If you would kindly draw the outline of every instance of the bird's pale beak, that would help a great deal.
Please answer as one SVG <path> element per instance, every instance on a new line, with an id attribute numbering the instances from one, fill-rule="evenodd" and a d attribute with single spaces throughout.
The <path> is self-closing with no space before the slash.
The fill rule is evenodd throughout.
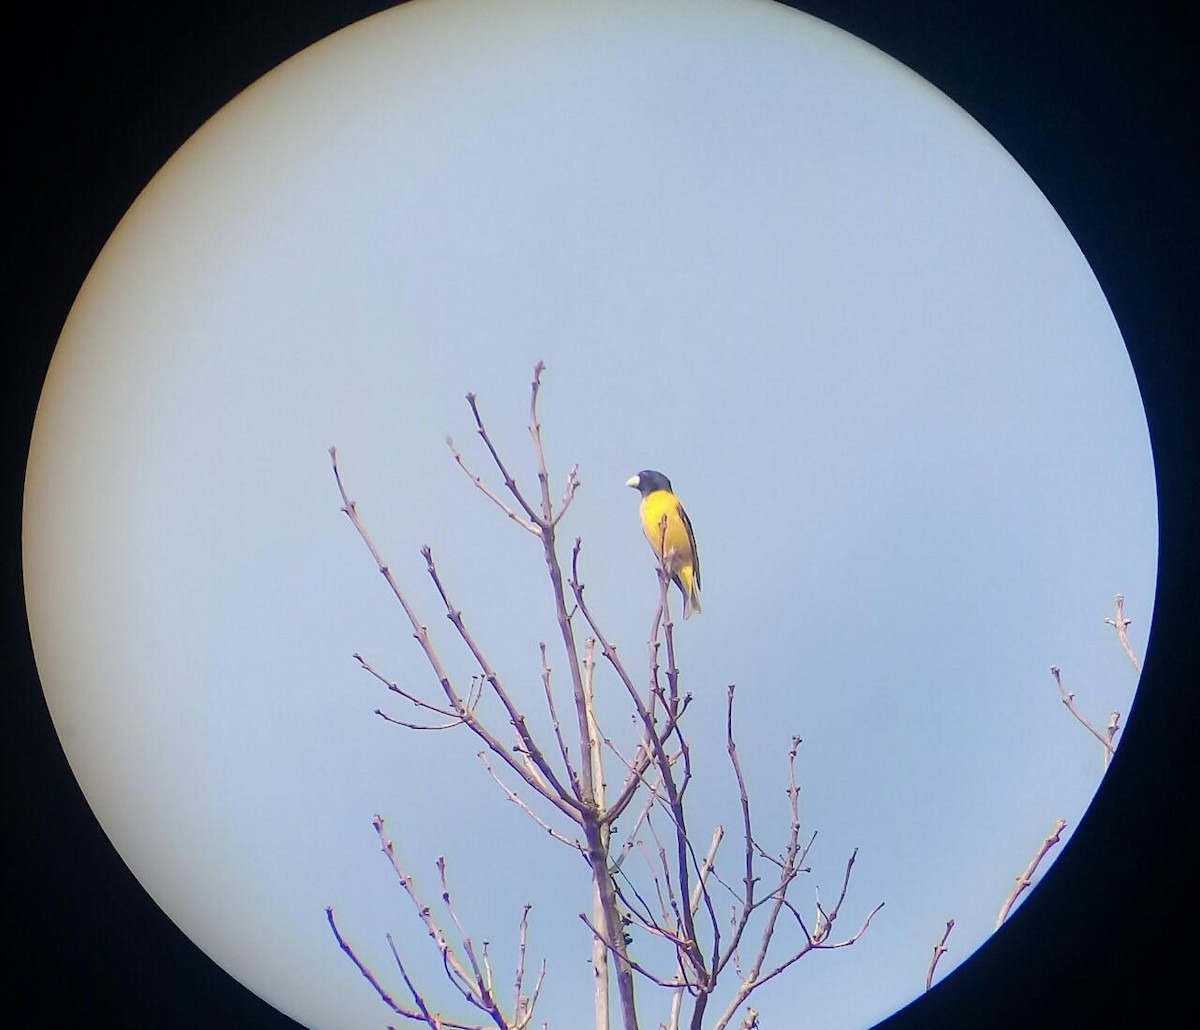
<path id="1" fill-rule="evenodd" d="M 637 488 L 639 487 L 640 477 L 639 475 L 634 475 L 624 484 L 628 487 Z"/>

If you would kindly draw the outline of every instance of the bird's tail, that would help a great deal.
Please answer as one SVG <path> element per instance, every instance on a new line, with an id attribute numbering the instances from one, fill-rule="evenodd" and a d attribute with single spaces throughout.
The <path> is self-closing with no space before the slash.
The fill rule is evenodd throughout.
<path id="1" fill-rule="evenodd" d="M 680 569 L 677 579 L 684 599 L 683 615 L 684 619 L 690 618 L 692 614 L 698 614 L 702 611 L 700 599 L 699 587 L 690 565 Z"/>

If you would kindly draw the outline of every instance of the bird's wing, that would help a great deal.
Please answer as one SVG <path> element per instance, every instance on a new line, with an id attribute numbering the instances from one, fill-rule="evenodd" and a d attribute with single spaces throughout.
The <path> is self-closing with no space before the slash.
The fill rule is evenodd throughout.
<path id="1" fill-rule="evenodd" d="M 700 563 L 693 528 L 689 518 L 681 503 L 677 501 L 676 506 L 677 511 L 685 526 L 692 555 L 693 574 L 696 586 L 700 589 Z"/>

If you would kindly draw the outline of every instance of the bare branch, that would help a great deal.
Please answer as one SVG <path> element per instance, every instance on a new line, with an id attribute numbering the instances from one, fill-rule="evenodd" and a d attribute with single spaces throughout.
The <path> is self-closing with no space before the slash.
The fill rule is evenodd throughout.
<path id="1" fill-rule="evenodd" d="M 1066 826 L 1066 821 L 1060 818 L 1055 823 L 1054 827 L 1041 844 L 1024 871 L 1016 879 L 1015 886 L 1001 907 L 996 923 L 997 929 L 1004 923 L 1012 907 L 1018 898 L 1031 884 L 1033 876 L 1039 864 L 1052 847 L 1058 843 L 1062 832 Z"/>
<path id="2" fill-rule="evenodd" d="M 412 877 L 400 863 L 392 841 L 386 836 L 383 817 L 376 814 L 374 824 L 384 853 L 391 863 L 404 890 L 417 911 L 418 915 L 442 956 L 446 976 L 466 1000 L 478 1005 L 474 998 L 475 987 L 471 974 L 461 961 L 433 916 L 431 907 L 423 901 L 418 894 Z"/>
<path id="3" fill-rule="evenodd" d="M 658 798 L 658 784 L 647 783 L 647 796 L 630 832 L 621 848 L 621 852 L 613 862 L 614 869 L 619 870 L 627 854 L 633 849 L 639 830 L 643 823 L 648 817 Z"/>
<path id="4" fill-rule="evenodd" d="M 487 1014 L 493 1026 L 502 1030 L 518 1030 L 528 1025 L 545 973 L 544 964 L 532 997 L 523 996 L 521 989 L 524 969 L 529 906 L 525 904 L 520 921 L 519 963 L 516 980 L 517 996 L 514 1005 L 514 1020 L 509 1020 L 501 1010 L 494 994 L 488 942 L 484 942 L 482 952 L 477 956 L 473 941 L 466 931 L 452 903 L 444 857 L 437 858 L 442 901 L 458 933 L 460 945 L 467 958 L 465 964 L 436 920 L 430 907 L 418 894 L 412 876 L 401 866 L 392 842 L 386 835 L 383 817 L 376 815 L 374 823 L 384 853 L 392 865 L 404 890 L 440 954 L 447 978 L 469 1004 Z M 394 1010 L 407 1017 L 421 1019 L 435 1029 L 483 1030 L 478 1024 L 452 1022 L 429 1012 L 428 1007 L 408 976 L 390 933 L 387 938 L 396 961 L 417 1005 L 417 1012 L 393 1005 Z M 342 947 L 364 969 L 346 945 Z"/>
<path id="5" fill-rule="evenodd" d="M 533 521 L 523 518 L 505 503 L 503 499 L 492 490 L 483 480 L 481 476 L 471 470 L 456 447 L 452 437 L 446 436 L 446 442 L 457 464 L 467 475 L 478 489 L 497 505 L 510 519 L 534 535 L 540 535 L 539 529 Z M 469 399 L 473 402 L 473 395 L 468 395 Z"/>
<path id="6" fill-rule="evenodd" d="M 1118 730 L 1119 714 L 1114 712 L 1110 718 L 1109 732 L 1103 733 L 1090 723 L 1079 711 L 1074 702 L 1075 695 L 1067 691 L 1062 682 L 1059 666 L 1051 666 L 1051 673 L 1059 689 L 1062 702 L 1076 719 L 1095 736 L 1105 749 L 1105 760 L 1106 764 L 1109 757 L 1115 753 L 1113 738 Z"/>
<path id="7" fill-rule="evenodd" d="M 327 906 L 325 910 L 328 922 L 342 951 L 348 956 L 384 1002 L 395 1012 L 402 1015 L 409 1015 L 408 1011 L 394 1000 L 363 961 L 358 957 L 353 948 L 343 936 L 337 926 L 332 906 Z"/>
<path id="8" fill-rule="evenodd" d="M 339 945 L 388 1006 L 396 1013 L 410 1020 L 424 1023 L 435 1030 L 487 1030 L 478 1024 L 468 1024 L 441 1018 L 430 1012 L 427 1004 L 411 979 L 401 959 L 391 934 L 385 936 L 401 974 L 417 1008 L 411 1009 L 396 1002 L 381 984 L 372 972 L 359 957 L 337 927 L 332 907 L 326 907 L 327 920 Z"/>
<path id="9" fill-rule="evenodd" d="M 484 679 L 503 705 L 518 736 L 522 753 L 528 756 L 544 780 L 549 783 L 554 795 L 535 777 L 528 775 L 522 776 L 528 784 L 575 820 L 582 800 L 561 783 L 557 775 L 550 766 L 529 730 L 524 716 L 502 685 L 498 675 L 467 628 L 461 611 L 453 605 L 437 570 L 430 547 L 426 546 L 420 551 L 426 562 L 427 571 L 445 605 L 447 617 L 478 664 Z"/>
<path id="10" fill-rule="evenodd" d="M 627 912 L 622 921 L 624 925 L 636 924 L 647 931 L 661 935 L 660 925 L 653 913 L 648 902 L 631 878 L 624 878 L 624 887 L 617 886 L 618 895 Z M 661 904 L 662 897 L 661 884 L 656 874 L 651 871 L 651 879 Z M 637 844 L 639 854 L 649 862 L 644 843 L 640 841 Z M 631 900 L 630 893 L 634 896 Z"/>
<path id="11" fill-rule="evenodd" d="M 461 724 L 464 720 L 459 712 L 436 705 L 407 691 L 375 669 L 371 663 L 360 653 L 356 653 L 352 656 L 357 660 L 362 668 L 381 682 L 392 692 L 397 694 L 419 708 L 454 720 L 454 724 Z"/>
<path id="12" fill-rule="evenodd" d="M 551 669 L 548 663 L 546 643 L 540 642 L 539 647 L 541 656 L 543 688 L 549 713 L 551 718 L 552 727 L 562 760 L 570 778 L 576 797 L 582 797 L 581 787 L 578 775 L 570 760 L 569 751 L 564 739 L 551 688 Z"/>
<path id="13" fill-rule="evenodd" d="M 487 756 L 487 752 L 482 751 L 477 754 L 489 773 L 505 794 L 508 800 L 518 806 L 535 822 L 552 837 L 560 842 L 580 852 L 584 852 L 584 846 L 580 840 L 569 838 L 543 820 L 519 795 L 503 782 L 492 766 Z"/>
<path id="14" fill-rule="evenodd" d="M 513 496 L 527 516 L 531 526 L 539 527 L 533 531 L 540 533 L 546 528 L 535 511 L 527 502 L 494 446 L 487 432 L 478 409 L 476 394 L 468 393 L 466 398 L 476 424 L 476 431 L 485 444 L 493 461 L 503 478 L 505 486 Z"/>
<path id="15" fill-rule="evenodd" d="M 518 957 L 513 981 L 514 987 L 513 1010 L 515 1019 L 519 1025 L 522 1018 L 526 1000 L 522 990 L 525 970 L 525 965 L 527 950 L 528 915 L 532 905 L 526 903 L 523 908 L 519 926 Z M 536 987 L 540 988 L 541 978 L 540 976 Z"/>
<path id="16" fill-rule="evenodd" d="M 591 783 L 597 818 L 605 827 L 606 841 L 610 832 L 605 816 L 605 804 L 606 784 L 604 775 L 603 758 L 600 744 L 602 735 L 595 717 L 594 700 L 595 648 L 596 640 L 589 636 L 584 643 L 584 657 L 582 667 L 582 697 L 584 702 L 585 718 L 587 729 L 588 751 L 591 763 Z"/>
<path id="17" fill-rule="evenodd" d="M 461 1022 L 447 1019 L 429 1011 L 428 1005 L 417 990 L 404 965 L 395 942 L 393 935 L 389 933 L 385 937 L 400 972 L 420 1008 L 420 1013 L 416 1015 L 405 1013 L 406 1017 L 425 1023 L 434 1030 L 488 1030 L 482 1024 Z"/>
<path id="18" fill-rule="evenodd" d="M 847 863 L 839 896 L 835 906 L 826 914 L 822 910 L 821 914 L 826 916 L 824 926 L 817 944 L 823 943 L 831 933 L 833 925 L 839 913 L 847 892 L 853 866 L 857 859 L 858 850 L 856 847 L 851 854 Z"/>
<path id="19" fill-rule="evenodd" d="M 1113 741 L 1120 728 L 1120 723 L 1121 713 L 1115 710 L 1110 713 L 1110 718 L 1106 728 L 1105 734 L 1109 745 L 1108 753 L 1109 757 L 1113 752 Z"/>
<path id="20" fill-rule="evenodd" d="M 875 915 L 885 906 L 885 902 L 880 901 L 870 912 L 856 931 L 849 937 L 833 943 L 826 942 L 816 946 L 823 950 L 834 950 L 850 946 L 857 942 L 867 930 Z"/>
<path id="21" fill-rule="evenodd" d="M 661 882 L 655 873 L 655 881 L 658 888 L 663 918 L 656 928 L 676 945 L 679 955 L 681 969 L 686 977 L 686 969 L 682 959 L 687 959 L 702 977 L 704 972 L 702 963 L 697 962 L 698 947 L 694 937 L 686 932 L 690 921 L 684 917 L 681 911 L 681 896 L 676 889 L 666 851 L 655 830 L 652 820 L 647 819 L 647 827 L 655 843 L 657 866 L 662 872 Z"/>
<path id="22" fill-rule="evenodd" d="M 1118 593 L 1114 596 L 1115 618 L 1105 618 L 1105 623 L 1115 628 L 1120 645 L 1136 670 L 1140 673 L 1142 669 L 1141 663 L 1133 651 L 1130 644 L 1127 630 L 1132 621 L 1125 617 L 1123 609 L 1124 599 L 1123 595 Z"/>
<path id="23" fill-rule="evenodd" d="M 947 920 L 943 935 L 933 948 L 932 958 L 927 973 L 925 985 L 926 992 L 931 989 L 936 968 L 942 955 L 948 951 L 946 943 L 955 923 L 954 918 Z"/>
<path id="24" fill-rule="evenodd" d="M 744 859 L 743 892 L 741 899 L 742 916 L 735 925 L 729 948 L 730 956 L 736 950 L 746 926 L 749 916 L 755 905 L 754 899 L 756 879 L 754 873 L 754 859 L 755 849 L 752 829 L 749 797 L 739 759 L 733 731 L 733 711 L 736 686 L 730 683 L 727 688 L 727 751 L 738 786 L 743 825 L 743 855 Z M 793 832 L 798 832 L 798 819 L 794 813 L 792 821 Z M 793 756 L 800 745 L 798 738 L 793 738 Z"/>
<path id="25" fill-rule="evenodd" d="M 543 520 L 547 523 L 554 523 L 549 490 L 549 480 L 537 411 L 537 401 L 540 388 L 540 377 L 545 367 L 543 362 L 538 361 L 535 366 L 532 380 L 529 413 L 529 430 L 537 459 L 538 474 L 542 503 Z"/>
<path id="26" fill-rule="evenodd" d="M 558 513 L 553 517 L 552 522 L 555 526 L 562 519 L 575 496 L 579 485 L 577 465 L 573 465 L 568 474 L 567 482 Z"/>
<path id="27" fill-rule="evenodd" d="M 670 988 L 684 986 L 683 982 L 676 980 L 667 980 L 658 976 L 626 954 L 623 954 L 624 960 L 632 969 L 659 986 Z M 579 913 L 579 917 L 598 940 L 600 940 L 611 953 L 620 957 L 623 953 L 618 951 L 617 946 L 602 933 L 584 913 Z"/>
<path id="28" fill-rule="evenodd" d="M 528 924 L 528 916 L 532 906 L 528 903 L 524 906 L 520 922 L 519 936 L 518 961 L 514 984 L 515 988 L 514 1009 L 514 1030 L 526 1027 L 531 1020 L 546 974 L 546 964 L 543 959 L 532 994 L 527 996 L 523 991 L 527 950 Z"/>
<path id="29" fill-rule="evenodd" d="M 432 725 L 414 723 L 402 720 L 376 707 L 372 712 L 389 723 L 408 729 L 419 731 L 438 731 L 452 729 L 462 725 L 462 720 L 458 720 L 444 724 Z"/>
<path id="30" fill-rule="evenodd" d="M 451 895 L 446 877 L 446 864 L 443 856 L 439 856 L 436 863 L 442 888 L 442 900 L 457 930 L 462 947 L 467 956 L 473 975 L 472 991 L 467 996 L 470 1002 L 489 1014 L 501 1026 L 506 1022 L 493 997 L 491 974 L 486 962 L 486 942 L 484 953 L 484 968 L 480 963 L 476 956 L 472 939 L 466 932 L 452 904 Z"/>
<path id="31" fill-rule="evenodd" d="M 700 866 L 699 872 L 690 903 L 691 910 L 693 915 L 697 912 L 703 891 L 713 869 L 717 850 L 724 836 L 724 830 L 722 826 L 718 826 L 714 829 L 710 842 L 710 846 Z"/>

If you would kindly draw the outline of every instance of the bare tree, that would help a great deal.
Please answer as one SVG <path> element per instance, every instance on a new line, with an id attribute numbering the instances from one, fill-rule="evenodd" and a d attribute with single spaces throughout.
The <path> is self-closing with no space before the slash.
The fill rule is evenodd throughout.
<path id="1" fill-rule="evenodd" d="M 591 934 L 596 1030 L 608 1029 L 614 981 L 617 1025 L 632 1030 L 639 1026 L 636 983 L 661 988 L 667 1030 L 729 1027 L 752 993 L 810 952 L 848 947 L 860 939 L 882 902 L 845 937 L 833 934 L 848 893 L 857 850 L 847 859 L 833 903 L 816 898 L 806 913 L 793 896 L 817 834 L 801 835 L 796 764 L 801 739 L 795 736 L 786 757 L 788 808 L 781 841 L 770 850 L 758 833 L 734 732 L 735 686 L 727 687 L 725 707 L 726 755 L 741 807 L 734 875 L 721 872 L 722 825 L 700 835 L 692 828 L 685 802 L 695 766 L 707 757 L 693 752 L 684 729 L 692 697 L 682 687 L 668 591 L 672 553 L 662 546 L 658 600 L 648 641 L 648 666 L 640 672 L 629 668 L 587 602 L 581 572 L 582 541 L 576 537 L 564 562 L 558 530 L 580 487 L 576 467 L 570 468 L 556 506 L 546 463 L 537 408 L 543 365 L 538 362 L 532 378 L 528 420 L 537 480 L 536 495 L 521 488 L 489 437 L 474 394 L 466 395 L 474 427 L 503 486 L 496 489 L 470 467 L 452 439 L 446 439 L 454 460 L 483 495 L 538 542 L 554 605 L 557 645 L 541 644 L 541 690 L 550 727 L 548 740 L 536 739 L 517 696 L 480 647 L 442 578 L 428 546 L 421 551 L 448 620 L 478 670 L 465 690 L 454 682 L 413 605 L 379 552 L 345 487 L 334 448 L 329 451 L 344 510 L 402 608 L 441 692 L 437 699 L 404 689 L 356 654 L 362 667 L 417 711 L 417 721 L 379 715 L 411 729 L 466 727 L 483 745 L 478 756 L 505 796 L 555 840 L 582 857 L 590 872 L 592 910 L 578 914 Z M 497 999 L 487 950 L 478 951 L 451 904 L 443 860 L 439 860 L 443 906 L 456 931 L 457 945 L 422 900 L 376 816 L 381 845 L 442 959 L 447 979 L 475 1013 L 474 1022 L 441 1017 L 407 972 L 393 938 L 388 939 L 410 1000 L 399 1003 L 360 959 L 327 913 L 338 943 L 389 1007 L 403 1017 L 434 1028 L 521 1027 L 529 1026 L 545 972 L 543 964 L 531 990 L 526 991 L 525 954 L 528 905 L 519 919 L 520 956 L 513 1003 L 505 1009 Z M 596 679 L 605 665 L 627 699 L 635 733 L 620 743 L 600 725 L 594 703 Z M 487 694 L 501 703 L 508 726 L 492 725 L 481 715 L 480 700 Z M 560 653 L 566 664 L 566 686 L 552 674 L 550 653 Z M 747 1007 L 738 1026 L 756 1027 L 758 1013 Z M 533 798 L 550 807 L 548 818 L 535 809 Z"/>

